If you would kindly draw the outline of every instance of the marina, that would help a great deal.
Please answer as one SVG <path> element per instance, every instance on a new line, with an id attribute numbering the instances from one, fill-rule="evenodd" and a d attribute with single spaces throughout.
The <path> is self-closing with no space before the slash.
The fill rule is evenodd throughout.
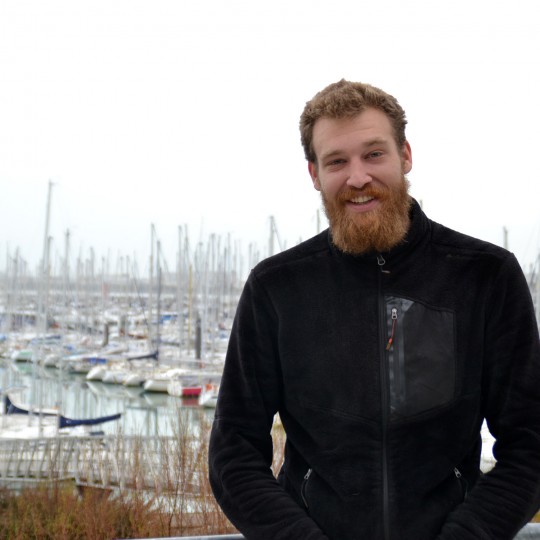
<path id="1" fill-rule="evenodd" d="M 229 238 L 211 237 L 191 250 L 186 231 L 179 229 L 179 248 L 175 269 L 170 271 L 154 227 L 150 229 L 152 253 L 146 274 L 141 278 L 136 261 L 120 256 L 115 263 L 103 260 L 99 272 L 92 251 L 89 258 L 77 260 L 74 274 L 71 269 L 69 237 L 66 233 L 64 258 L 51 265 L 48 241 L 45 245 L 43 259 L 35 274 L 29 271 L 17 249 L 0 278 L 0 484 L 17 489 L 29 481 L 57 480 L 106 489 L 141 489 L 155 492 L 182 492 L 185 498 L 201 491 L 207 477 L 200 468 L 205 461 L 207 436 L 213 415 L 229 334 L 242 283 L 238 260 Z M 190 469 L 189 487 L 184 482 L 187 472 L 178 468 Z"/>
<path id="2" fill-rule="evenodd" d="M 48 229 L 46 224 L 43 258 L 35 273 L 30 272 L 18 249 L 7 257 L 8 264 L 0 279 L 2 288 L 0 299 L 0 481 L 7 483 L 45 479 L 70 479 L 78 485 L 91 485 L 106 488 L 142 487 L 159 491 L 164 489 L 163 478 L 168 478 L 166 490 L 178 489 L 178 475 L 166 476 L 172 456 L 179 456 L 178 463 L 205 452 L 234 314 L 244 281 L 244 258 L 229 237 L 209 236 L 206 241 L 193 245 L 185 229 L 179 228 L 175 269 L 171 269 L 163 254 L 155 227 L 150 228 L 151 254 L 147 269 L 142 277 L 136 260 L 121 256 L 97 261 L 91 249 L 88 257 L 71 261 L 70 236 L 66 231 L 63 257 L 51 262 Z M 537 313 L 540 306 L 538 259 L 527 275 Z M 493 440 L 484 427 L 483 471 L 494 465 L 491 449 Z M 274 219 L 270 220 L 269 254 L 274 252 L 273 239 L 280 239 Z M 249 268 L 259 260 L 259 250 L 252 249 L 247 259 Z M 202 487 L 194 483 L 193 492 Z"/>
<path id="3" fill-rule="evenodd" d="M 201 395 L 171 395 L 166 388 L 161 391 L 147 391 L 142 385 L 130 386 L 116 381 L 88 380 L 93 367 L 84 370 L 66 357 L 57 365 L 44 366 L 42 361 L 16 361 L 12 354 L 2 357 L 0 376 L 2 392 L 2 411 L 0 415 L 0 484 L 17 489 L 29 482 L 52 481 L 69 481 L 78 486 L 88 486 L 106 489 L 142 489 L 156 492 L 177 490 L 181 476 L 176 473 L 192 459 L 201 463 L 200 452 L 206 452 L 206 437 L 213 418 L 213 409 L 198 402 Z M 195 377 L 193 368 L 170 367 L 179 364 L 173 361 L 168 366 L 130 367 L 131 372 L 141 371 L 147 377 L 172 371 L 190 374 L 190 380 L 220 380 L 216 372 L 198 368 Z M 199 491 L 193 482 L 193 491 Z M 185 379 L 177 378 L 177 383 Z"/>

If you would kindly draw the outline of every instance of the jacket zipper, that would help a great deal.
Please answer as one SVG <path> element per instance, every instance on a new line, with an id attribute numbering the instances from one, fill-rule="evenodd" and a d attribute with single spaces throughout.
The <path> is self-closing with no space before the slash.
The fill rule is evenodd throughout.
<path id="1" fill-rule="evenodd" d="M 463 501 L 467 497 L 468 493 L 468 484 L 466 480 L 458 468 L 454 468 L 453 470 L 456 477 L 459 482 L 459 483 L 462 493 Z"/>
<path id="2" fill-rule="evenodd" d="M 383 536 L 384 540 L 390 540 L 389 513 L 389 500 L 387 438 L 389 407 L 388 382 L 388 361 L 385 341 L 386 317 L 386 308 L 382 291 L 382 276 L 385 272 L 383 268 L 386 262 L 380 253 L 377 257 L 377 262 L 379 267 L 378 280 L 379 310 L 379 330 L 381 346 L 380 347 L 381 363 L 380 367 L 381 371 L 381 389 L 382 411 L 382 468 L 383 500 Z"/>
<path id="3" fill-rule="evenodd" d="M 310 467 L 307 472 L 304 476 L 303 483 L 302 481 L 301 488 L 301 496 L 303 501 L 306 508 L 306 509 L 310 507 L 309 506 L 307 502 L 306 495 L 307 484 L 310 477 L 313 471 Z"/>

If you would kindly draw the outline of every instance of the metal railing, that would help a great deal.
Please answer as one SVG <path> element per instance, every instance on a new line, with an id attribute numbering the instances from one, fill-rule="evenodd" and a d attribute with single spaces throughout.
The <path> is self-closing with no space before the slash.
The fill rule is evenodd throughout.
<path id="1" fill-rule="evenodd" d="M 160 537 L 143 539 L 146 540 L 245 540 L 245 536 L 238 534 L 234 534 L 232 535 L 228 535 L 206 536 L 200 536 L 178 537 L 168 537 L 164 538 Z"/>
<path id="2" fill-rule="evenodd" d="M 231 535 L 203 536 L 177 537 L 159 538 L 144 539 L 147 540 L 245 540 L 245 536 L 238 534 L 233 534 Z M 540 523 L 530 523 L 523 528 L 513 540 L 540 540 Z"/>
<path id="3" fill-rule="evenodd" d="M 174 437 L 136 437 L 90 436 L 74 437 L 60 438 L 41 438 L 0 440 L 0 483 L 19 482 L 26 480 L 74 480 L 77 484 L 104 488 L 117 487 L 125 487 L 134 482 L 134 471 L 137 471 L 137 488 L 159 489 L 167 475 L 167 471 L 170 464 L 164 457 L 176 455 L 178 439 Z"/>
<path id="4" fill-rule="evenodd" d="M 168 537 L 162 538 L 164 537 L 148 538 L 143 540 L 245 540 L 245 536 L 238 534 L 232 534 L 234 535 L 200 536 L 178 537 Z M 128 540 L 127 538 L 122 540 Z"/>
<path id="5" fill-rule="evenodd" d="M 523 528 L 514 539 L 518 540 L 536 540 L 540 539 L 540 523 L 530 523 Z"/>

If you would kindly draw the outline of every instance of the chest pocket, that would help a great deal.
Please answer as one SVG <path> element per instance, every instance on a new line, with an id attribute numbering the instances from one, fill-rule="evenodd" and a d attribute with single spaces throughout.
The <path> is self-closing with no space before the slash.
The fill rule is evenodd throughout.
<path id="1" fill-rule="evenodd" d="M 409 417 L 445 404 L 453 399 L 455 391 L 455 324 L 453 311 L 436 308 L 404 298 L 385 296 L 387 324 L 387 336 L 386 347 L 391 415 L 392 419 Z"/>

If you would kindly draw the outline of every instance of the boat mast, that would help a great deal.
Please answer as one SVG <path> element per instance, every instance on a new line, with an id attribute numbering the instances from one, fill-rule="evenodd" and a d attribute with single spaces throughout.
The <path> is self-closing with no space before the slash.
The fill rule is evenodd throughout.
<path id="1" fill-rule="evenodd" d="M 38 319 L 36 322 L 36 338 L 32 351 L 32 384 L 34 397 L 38 393 L 37 400 L 39 411 L 38 415 L 39 419 L 38 426 L 40 438 L 43 434 L 43 427 L 41 411 L 42 407 L 41 385 L 37 385 L 37 366 L 41 347 L 39 338 L 40 334 L 43 339 L 46 335 L 48 323 L 48 300 L 50 284 L 49 259 L 50 245 L 49 231 L 50 223 L 50 214 L 53 182 L 49 179 L 48 186 L 43 251 L 40 271 L 41 277 L 39 281 L 38 306 Z M 29 415 L 29 421 L 31 421 L 31 415 Z"/>
<path id="2" fill-rule="evenodd" d="M 275 218 L 272 214 L 269 219 L 270 219 L 270 224 L 269 247 L 269 257 L 275 254 L 274 242 L 274 238 L 276 238 L 278 243 L 279 250 L 282 251 L 286 248 L 285 247 L 281 240 L 277 226 Z"/>
<path id="3" fill-rule="evenodd" d="M 159 360 L 159 355 L 161 336 L 161 305 L 162 283 L 162 271 L 160 259 L 161 244 L 159 240 L 157 242 L 157 256 L 156 260 L 157 288 L 156 311 L 156 335 L 155 342 L 156 360 Z"/>
<path id="4" fill-rule="evenodd" d="M 155 229 L 153 224 L 151 224 L 151 247 L 149 269 L 149 278 L 148 301 L 148 325 L 147 329 L 148 333 L 148 342 L 150 351 L 153 352 L 153 330 L 152 326 L 153 322 L 153 293 L 154 279 L 153 275 L 154 269 L 154 253 L 155 233 Z"/>
<path id="5" fill-rule="evenodd" d="M 39 304 L 39 329 L 46 334 L 47 326 L 48 298 L 50 285 L 49 264 L 50 241 L 49 236 L 52 189 L 53 183 L 49 179 L 46 211 L 45 230 L 44 235 L 43 250 L 41 270 L 41 275 L 42 279 L 41 284 L 43 288 L 40 287 L 43 293 L 39 295 L 38 306 Z"/>

